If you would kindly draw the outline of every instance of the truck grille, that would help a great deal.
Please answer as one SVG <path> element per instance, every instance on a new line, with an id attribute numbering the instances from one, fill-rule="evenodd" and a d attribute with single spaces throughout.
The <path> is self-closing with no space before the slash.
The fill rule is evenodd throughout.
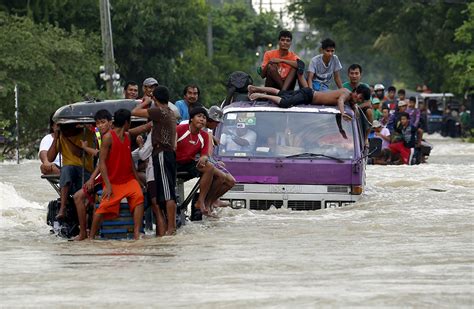
<path id="1" fill-rule="evenodd" d="M 297 201 L 288 201 L 288 208 L 290 208 L 293 210 L 301 211 L 306 210 L 314 210 L 321 209 L 321 201 L 300 200 L 299 200 Z"/>
<path id="2" fill-rule="evenodd" d="M 255 210 L 268 210 L 272 205 L 277 208 L 281 208 L 283 205 L 283 201 L 281 200 L 250 200 L 250 209 Z"/>

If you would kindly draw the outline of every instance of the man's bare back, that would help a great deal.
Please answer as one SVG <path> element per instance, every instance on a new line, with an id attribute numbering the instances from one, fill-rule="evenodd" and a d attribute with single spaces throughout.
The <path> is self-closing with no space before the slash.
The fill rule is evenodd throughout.
<path id="1" fill-rule="evenodd" d="M 342 100 L 343 103 L 349 101 L 351 92 L 347 89 L 343 88 L 337 90 L 331 91 L 322 92 L 314 91 L 313 96 L 312 102 L 313 104 L 322 105 L 338 105 L 339 100 Z"/>

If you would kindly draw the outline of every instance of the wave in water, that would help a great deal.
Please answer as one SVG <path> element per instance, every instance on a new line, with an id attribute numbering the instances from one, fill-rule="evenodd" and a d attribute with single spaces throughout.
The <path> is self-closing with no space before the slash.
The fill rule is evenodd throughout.
<path id="1" fill-rule="evenodd" d="M 38 232 L 43 233 L 47 232 L 48 228 L 45 221 L 47 205 L 41 205 L 35 202 L 29 201 L 22 197 L 15 189 L 12 185 L 0 182 L 0 194 L 1 198 L 0 203 L 0 212 L 1 216 L 0 225 L 0 233 L 5 236 L 7 233 L 12 235 L 16 232 Z"/>

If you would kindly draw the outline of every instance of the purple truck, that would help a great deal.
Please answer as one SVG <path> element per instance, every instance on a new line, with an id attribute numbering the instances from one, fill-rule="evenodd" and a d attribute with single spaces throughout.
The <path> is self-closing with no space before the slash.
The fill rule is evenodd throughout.
<path id="1" fill-rule="evenodd" d="M 344 121 L 335 107 L 306 105 L 283 109 L 267 102 L 237 102 L 224 108 L 224 121 L 218 128 L 216 135 L 221 144 L 215 149 L 215 157 L 224 162 L 226 167 L 238 182 L 233 189 L 223 196 L 222 200 L 228 200 L 233 208 L 245 208 L 255 210 L 267 210 L 271 207 L 298 210 L 312 210 L 344 206 L 359 200 L 364 189 L 366 157 L 364 153 L 364 144 L 363 133 L 355 116 L 351 121 Z M 353 111 L 347 106 L 346 111 L 353 116 Z"/>

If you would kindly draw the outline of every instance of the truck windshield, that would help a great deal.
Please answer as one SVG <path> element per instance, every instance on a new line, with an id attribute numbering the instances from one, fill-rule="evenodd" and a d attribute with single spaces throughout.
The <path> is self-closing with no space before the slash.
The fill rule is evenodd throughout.
<path id="1" fill-rule="evenodd" d="M 224 120 L 219 129 L 216 137 L 221 141 L 217 149 L 218 156 L 265 157 L 288 157 L 296 159 L 318 158 L 327 159 L 352 159 L 354 155 L 354 146 L 352 122 L 341 120 L 341 114 L 328 113 L 275 111 L 257 111 L 253 112 L 229 112 L 225 114 Z"/>

